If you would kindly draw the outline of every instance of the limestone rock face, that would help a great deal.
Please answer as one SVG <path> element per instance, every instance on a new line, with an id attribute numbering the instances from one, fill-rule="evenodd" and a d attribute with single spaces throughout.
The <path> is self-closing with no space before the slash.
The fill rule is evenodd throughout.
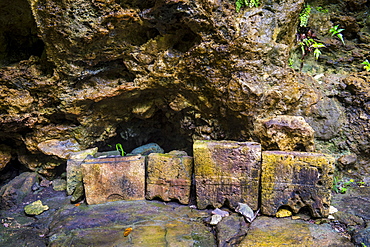
<path id="1" fill-rule="evenodd" d="M 196 184 L 197 204 L 198 208 L 203 209 L 208 206 L 212 206 L 218 208 L 225 204 L 232 208 L 236 208 L 239 202 L 248 204 L 252 209 L 257 210 L 258 205 L 259 185 L 261 166 L 261 145 L 257 143 L 251 142 L 217 141 L 195 141 L 194 146 L 194 171 Z"/>
<path id="2" fill-rule="evenodd" d="M 314 138 L 314 131 L 311 126 L 307 123 L 303 117 L 297 116 L 288 116 L 282 115 L 280 116 L 272 117 L 267 119 L 263 119 L 258 121 L 255 128 L 255 134 L 261 139 L 261 143 L 265 150 L 297 151 L 304 151 L 311 152 L 315 151 Z"/>
<path id="3" fill-rule="evenodd" d="M 39 150 L 48 155 L 54 155 L 58 157 L 63 159 L 67 159 L 75 152 L 81 151 L 81 147 L 80 146 L 76 141 L 72 139 L 64 140 L 59 140 L 51 139 L 53 140 L 49 140 L 39 143 L 38 146 Z"/>
<path id="4" fill-rule="evenodd" d="M 146 198 L 149 199 L 159 198 L 165 201 L 170 201 L 174 199 L 178 200 L 181 204 L 189 204 L 193 166 L 193 158 L 189 156 L 184 152 L 178 151 L 172 151 L 167 154 L 151 153 L 147 159 L 147 175 Z"/>
<path id="5" fill-rule="evenodd" d="M 365 159 L 361 162 L 362 170 L 367 174 L 370 170 L 370 148 L 369 150 L 370 142 L 370 110 L 369 106 L 370 90 L 369 77 L 363 76 L 349 76 L 342 80 L 343 86 L 345 90 L 340 94 L 340 101 L 345 104 L 348 122 L 343 131 L 349 147 L 355 154 L 361 154 Z"/>
<path id="6" fill-rule="evenodd" d="M 329 208 L 331 200 L 331 192 L 333 181 L 334 163 L 335 159 L 327 155 L 316 153 L 293 152 L 275 151 L 263 151 L 262 156 L 261 195 L 261 210 L 263 214 L 270 215 L 275 215 L 279 208 L 283 206 L 288 206 L 294 213 L 298 213 L 300 209 L 307 207 L 313 217 L 327 217 L 329 213 Z"/>
<path id="7" fill-rule="evenodd" d="M 88 204 L 97 204 L 110 201 L 123 200 L 141 200 L 145 198 L 145 157 L 140 155 L 135 156 L 105 158 L 87 159 L 82 163 L 83 173 L 83 180 L 85 191 L 86 200 Z"/>
<path id="8" fill-rule="evenodd" d="M 81 0 L 70 2 L 31 0 L 30 7 L 41 38 L 45 46 L 46 61 L 35 57 L 10 69 L 3 68 L 0 98 L 6 103 L 1 106 L 1 130 L 15 134 L 12 138 L 23 141 L 28 151 L 38 155 L 45 154 L 37 148 L 39 144 L 51 138 L 60 140 L 74 138 L 84 149 L 122 133 L 126 151 L 154 140 L 166 151 L 181 148 L 191 152 L 190 144 L 193 137 L 205 139 L 226 139 L 249 138 L 253 117 L 263 114 L 269 114 L 277 109 L 283 109 L 287 112 L 306 112 L 318 99 L 316 90 L 305 85 L 307 77 L 293 74 L 285 66 L 294 37 L 297 17 L 304 1 L 268 2 L 258 8 L 245 9 L 236 14 L 234 2 L 190 1 L 93 1 Z M 38 162 L 31 165 L 44 170 Z M 276 105 L 267 104 L 273 98 Z M 289 98 L 283 96 L 289 92 Z"/>
<path id="9" fill-rule="evenodd" d="M 254 140 L 257 136 L 251 131 L 256 119 L 265 119 L 271 116 L 284 115 L 311 117 L 313 123 L 319 118 L 322 123 L 315 125 L 321 137 L 331 141 L 342 126 L 343 109 L 337 101 L 325 108 L 328 99 L 320 90 L 321 86 L 310 76 L 296 72 L 286 66 L 294 42 L 299 14 L 304 4 L 303 0 L 263 1 L 259 8 L 244 8 L 237 14 L 235 10 L 235 1 L 211 1 L 189 0 L 149 1 L 88 1 L 30 0 L 26 19 L 12 4 L 0 9 L 1 18 L 17 22 L 12 16 L 22 18 L 13 38 L 8 40 L 23 40 L 20 36 L 32 30 L 32 41 L 36 37 L 36 28 L 43 51 L 16 65 L 0 68 L 0 143 L 11 142 L 13 150 L 25 149 L 20 154 L 26 166 L 43 174 L 52 175 L 51 170 L 58 166 L 58 161 L 38 161 L 40 156 L 50 156 L 38 148 L 40 143 L 52 139 L 61 140 L 74 139 L 85 149 L 112 140 L 123 143 L 123 148 L 129 151 L 141 145 L 156 141 L 166 152 L 175 149 L 185 150 L 190 154 L 192 139 Z M 362 109 L 362 114 L 357 114 L 355 109 L 348 114 L 352 126 L 344 128 L 345 134 L 351 137 L 354 128 L 359 138 L 352 138 L 354 144 L 347 146 L 357 154 L 366 153 L 368 121 L 359 119 L 366 116 L 366 97 L 359 97 L 368 86 L 362 78 L 353 93 L 353 78 L 344 82 L 348 86 L 340 97 L 342 105 L 360 100 L 361 104 L 352 106 Z M 4 44 L 5 30 L 8 34 L 9 27 L 0 24 L 0 44 Z M 32 26 L 28 25 L 31 12 L 34 18 Z M 0 60 L 6 53 L 0 48 Z M 20 6 L 20 0 L 16 0 L 15 6 Z M 316 113 L 311 112 L 319 105 Z"/>

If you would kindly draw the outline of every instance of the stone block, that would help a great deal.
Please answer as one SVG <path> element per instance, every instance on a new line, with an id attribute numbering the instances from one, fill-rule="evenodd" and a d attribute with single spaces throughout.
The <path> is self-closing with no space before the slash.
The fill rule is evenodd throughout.
<path id="1" fill-rule="evenodd" d="M 184 205 L 189 203 L 191 184 L 191 180 L 193 168 L 193 157 L 187 156 L 186 152 L 176 151 L 172 151 L 167 154 L 153 153 L 149 154 L 147 162 L 147 185 L 146 198 L 149 199 L 159 198 L 165 201 L 177 200 Z"/>
<path id="2" fill-rule="evenodd" d="M 94 155 L 98 150 L 98 148 L 91 148 L 93 149 L 89 149 L 78 152 L 73 153 L 70 158 L 67 162 L 67 166 L 66 170 L 67 174 L 67 195 L 72 195 L 71 200 L 72 204 L 73 203 L 82 199 L 84 195 L 83 191 L 82 168 L 81 164 L 85 158 L 89 155 Z"/>
<path id="3" fill-rule="evenodd" d="M 236 208 L 239 202 L 248 204 L 253 210 L 257 210 L 258 206 L 259 185 L 261 166 L 261 145 L 257 143 L 253 142 L 219 141 L 195 141 L 193 146 L 194 152 L 194 169 L 196 185 L 197 205 L 199 209 L 203 209 L 208 206 L 212 206 L 218 208 L 225 204 L 232 208 Z"/>
<path id="4" fill-rule="evenodd" d="M 120 200 L 141 200 L 145 199 L 145 157 L 140 155 L 134 156 L 115 157 L 99 158 L 88 158 L 81 164 L 83 169 L 83 180 L 85 191 L 86 200 L 88 204 L 96 204 Z"/>
<path id="5" fill-rule="evenodd" d="M 259 119 L 255 124 L 255 134 L 259 137 L 262 146 L 264 150 L 298 151 L 303 151 L 312 152 L 315 150 L 314 139 L 314 131 L 312 127 L 307 123 L 303 117 L 299 116 L 293 116 L 282 115 L 264 119 Z"/>
<path id="6" fill-rule="evenodd" d="M 261 195 L 261 213 L 268 215 L 275 215 L 280 207 L 289 207 L 294 213 L 298 213 L 300 209 L 304 208 L 308 209 L 313 217 L 328 217 L 331 195 L 331 190 L 333 182 L 334 163 L 335 159 L 328 155 L 317 153 L 296 152 L 274 151 L 263 151 L 262 156 Z"/>

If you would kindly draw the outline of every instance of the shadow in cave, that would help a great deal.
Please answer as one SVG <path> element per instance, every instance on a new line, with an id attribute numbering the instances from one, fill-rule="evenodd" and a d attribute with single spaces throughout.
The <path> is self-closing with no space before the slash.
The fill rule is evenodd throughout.
<path id="1" fill-rule="evenodd" d="M 179 150 L 186 151 L 188 155 L 192 155 L 192 144 L 191 133 L 183 129 L 180 124 L 182 116 L 180 113 L 174 116 L 171 116 L 171 119 L 167 118 L 164 112 L 158 111 L 151 119 L 143 119 L 135 118 L 128 122 L 119 123 L 117 129 L 117 135 L 104 142 L 97 143 L 96 145 L 99 149 L 99 151 L 106 151 L 114 149 L 114 148 L 117 143 L 121 143 L 125 151 L 129 153 L 135 148 L 150 143 L 156 143 L 167 152 L 174 150 Z"/>
<path id="2" fill-rule="evenodd" d="M 30 6 L 27 0 L 14 0 L 10 5 L 10 2 L 6 0 L 0 0 L 0 66 L 5 66 L 27 59 L 32 55 L 41 57 L 44 51 L 44 44 L 37 34 L 37 26 L 32 14 Z"/>

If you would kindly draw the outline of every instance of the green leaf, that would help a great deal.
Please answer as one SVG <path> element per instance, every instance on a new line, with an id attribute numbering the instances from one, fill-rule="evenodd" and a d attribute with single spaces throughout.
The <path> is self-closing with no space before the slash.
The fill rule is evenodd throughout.
<path id="1" fill-rule="evenodd" d="M 343 40 L 343 35 L 341 34 L 337 34 L 337 36 L 341 41 L 343 44 L 344 45 L 345 45 L 344 38 Z"/>
<path id="2" fill-rule="evenodd" d="M 116 150 L 120 152 L 121 152 L 121 156 L 125 156 L 125 154 L 122 144 L 118 143 L 116 145 Z"/>
<path id="3" fill-rule="evenodd" d="M 321 51 L 319 49 L 315 49 L 314 51 L 314 55 L 316 59 L 317 61 L 320 55 L 321 55 Z"/>
<path id="4" fill-rule="evenodd" d="M 322 48 L 326 46 L 321 43 L 314 42 L 312 45 L 312 47 L 317 48 Z"/>

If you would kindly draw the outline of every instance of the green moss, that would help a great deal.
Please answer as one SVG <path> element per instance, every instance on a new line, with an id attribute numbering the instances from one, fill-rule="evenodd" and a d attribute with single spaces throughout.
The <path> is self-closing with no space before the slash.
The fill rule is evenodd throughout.
<path id="1" fill-rule="evenodd" d="M 309 18 L 311 13 L 311 6 L 307 4 L 301 12 L 299 16 L 300 23 L 299 26 L 302 27 L 306 27 L 308 23 Z"/>
<path id="2" fill-rule="evenodd" d="M 196 164 L 194 168 L 195 170 L 195 175 L 198 176 L 210 177 L 211 176 L 216 176 L 217 173 L 212 160 L 211 153 L 209 149 L 208 142 L 209 141 L 195 141 L 193 146 L 194 150 L 194 164 Z"/>
<path id="3" fill-rule="evenodd" d="M 43 205 L 41 200 L 38 200 L 24 207 L 24 210 L 27 215 L 38 215 L 45 211 L 49 209 L 50 208 L 46 205 Z"/>

